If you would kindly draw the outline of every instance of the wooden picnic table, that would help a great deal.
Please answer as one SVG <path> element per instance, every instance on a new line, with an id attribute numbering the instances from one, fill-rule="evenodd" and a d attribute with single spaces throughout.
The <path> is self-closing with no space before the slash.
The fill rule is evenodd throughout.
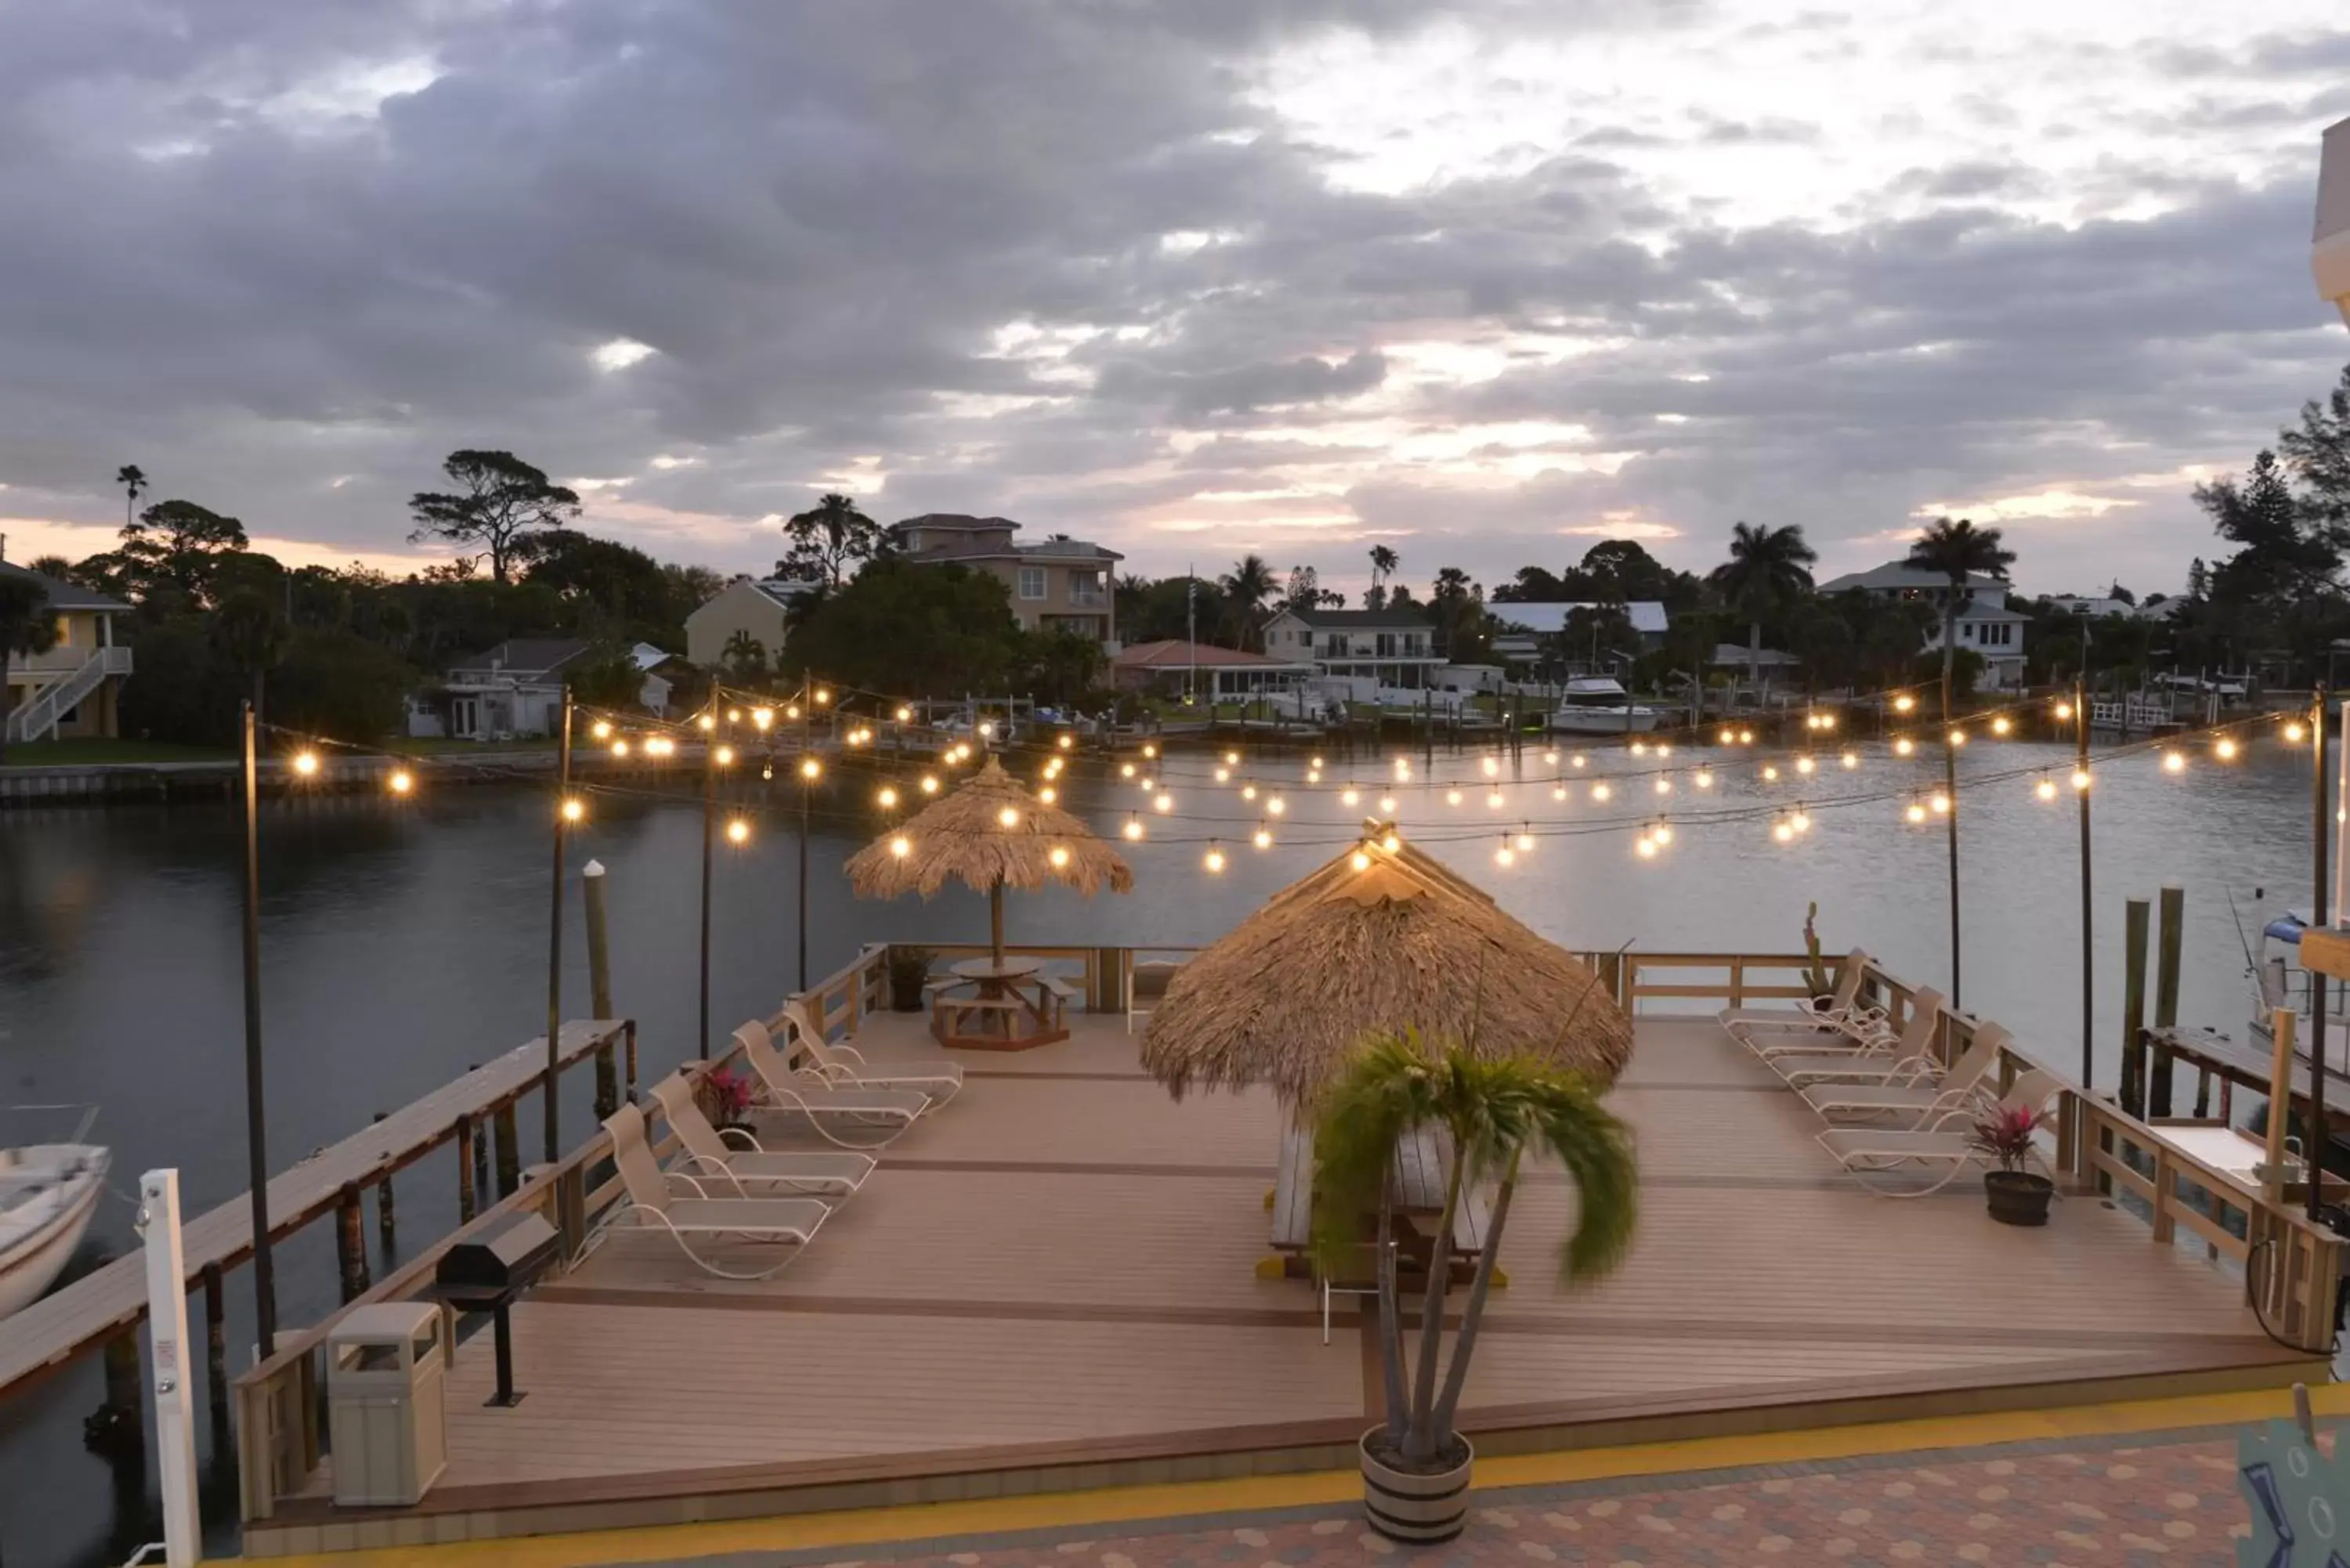
<path id="1" fill-rule="evenodd" d="M 1404 1234 L 1398 1238 L 1403 1264 L 1424 1274 L 1435 1251 L 1432 1234 L 1443 1213 L 1448 1179 L 1449 1138 L 1439 1127 L 1421 1127 L 1399 1140 L 1389 1189 Z M 1290 1272 L 1286 1260 L 1302 1255 L 1311 1243 L 1311 1214 L 1314 1161 L 1312 1131 L 1293 1123 L 1284 1128 L 1275 1187 L 1267 1200 L 1273 1215 L 1272 1241 L 1276 1255 L 1260 1272 L 1277 1276 Z M 1490 1234 L 1492 1213 L 1489 1194 L 1474 1189 L 1462 1192 L 1446 1253 L 1449 1262 L 1473 1267 Z M 1507 1282 L 1497 1269 L 1496 1283 Z"/>
<path id="2" fill-rule="evenodd" d="M 1022 955 L 1006 955 L 1003 960 L 975 959 L 949 966 L 954 980 L 934 991 L 931 1006 L 931 1033 L 942 1045 L 996 1050 L 1020 1050 L 1067 1039 L 1066 1002 L 1075 992 L 1066 983 L 1042 972 L 1043 959 Z"/>

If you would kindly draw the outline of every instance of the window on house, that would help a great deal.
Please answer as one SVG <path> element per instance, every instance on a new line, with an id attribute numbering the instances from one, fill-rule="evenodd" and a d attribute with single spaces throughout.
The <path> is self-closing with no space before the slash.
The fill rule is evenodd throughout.
<path id="1" fill-rule="evenodd" d="M 1390 632 L 1382 632 L 1376 635 L 1376 656 L 1382 658 L 1395 658 L 1397 653 L 1397 635 Z"/>
<path id="2" fill-rule="evenodd" d="M 1018 570 L 1018 596 L 1024 600 L 1043 600 L 1046 596 L 1046 573 L 1044 567 L 1024 566 Z"/>

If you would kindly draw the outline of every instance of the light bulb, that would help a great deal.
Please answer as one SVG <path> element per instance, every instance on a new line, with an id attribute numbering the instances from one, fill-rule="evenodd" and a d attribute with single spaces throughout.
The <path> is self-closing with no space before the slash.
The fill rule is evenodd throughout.
<path id="1" fill-rule="evenodd" d="M 1739 742 L 1742 745 L 1751 745 L 1753 742 L 1753 732 L 1750 729 L 1741 729 L 1739 735 Z"/>
<path id="2" fill-rule="evenodd" d="M 1645 755 L 1648 748 L 1646 742 L 1636 740 L 1631 743 L 1630 750 L 1635 756 Z"/>
<path id="3" fill-rule="evenodd" d="M 2073 714 L 2073 705 L 2068 701 L 2060 701 L 2053 707 L 2054 717 L 2060 722 L 2071 720 Z"/>
<path id="4" fill-rule="evenodd" d="M 1735 743 L 1736 738 L 1736 732 L 1733 729 L 1725 727 L 1719 733 L 1720 744 L 1728 745 Z"/>
<path id="5" fill-rule="evenodd" d="M 999 825 L 1005 828 L 1013 828 L 1020 825 L 1021 815 L 1017 808 L 1006 805 L 998 813 Z"/>
<path id="6" fill-rule="evenodd" d="M 1203 865 L 1205 869 L 1211 874 L 1222 873 L 1225 867 L 1226 857 L 1220 847 L 1211 846 L 1203 855 Z"/>
<path id="7" fill-rule="evenodd" d="M 600 741 L 608 739 L 612 732 L 612 725 L 608 722 L 598 720 L 591 727 L 591 735 L 597 740 Z M 709 727 L 711 722 L 705 714 L 703 721 L 705 728 Z"/>
<path id="8" fill-rule="evenodd" d="M 1555 750 L 1544 752 L 1544 761 L 1546 765 L 1555 766 L 1559 761 L 1559 753 Z"/>
<path id="9" fill-rule="evenodd" d="M 1671 753 L 1672 748 L 1669 742 L 1658 742 L 1654 748 L 1656 754 L 1660 757 L 1667 757 Z"/>
<path id="10" fill-rule="evenodd" d="M 1069 862 L 1070 853 L 1066 846 L 1055 845 L 1048 853 L 1048 863 L 1056 869 L 1066 867 Z"/>
<path id="11" fill-rule="evenodd" d="M 1951 800 L 1947 793 L 1937 790 L 1930 798 L 1929 804 L 1933 813 L 1938 815 L 1946 815 L 1951 810 Z"/>
<path id="12" fill-rule="evenodd" d="M 1123 836 L 1129 840 L 1140 840 L 1144 836 L 1145 829 L 1139 818 L 1131 816 L 1122 829 Z"/>
<path id="13" fill-rule="evenodd" d="M 2183 753 L 2174 749 L 2166 752 L 2161 763 L 2166 772 L 2173 774 L 2182 774 L 2186 767 L 2186 759 Z"/>
<path id="14" fill-rule="evenodd" d="M 1500 771 L 1500 765 L 1498 760 L 1490 757 L 1483 759 L 1482 765 L 1483 774 L 1489 778 L 1497 776 Z"/>
<path id="15" fill-rule="evenodd" d="M 1673 786 L 1669 778 L 1659 776 L 1654 782 L 1654 793 L 1661 795 L 1671 793 Z"/>
<path id="16" fill-rule="evenodd" d="M 726 719 L 731 723 L 739 722 L 743 717 L 740 710 L 730 708 L 726 713 Z"/>
<path id="17" fill-rule="evenodd" d="M 1503 792 L 1496 790 L 1489 793 L 1486 801 L 1489 808 L 1499 809 L 1506 805 L 1506 797 Z"/>
<path id="18" fill-rule="evenodd" d="M 1174 801 L 1170 794 L 1162 793 L 1154 797 L 1154 809 L 1162 815 L 1171 812 Z"/>
<path id="19" fill-rule="evenodd" d="M 1380 841 L 1382 849 L 1391 854 L 1398 852 L 1401 842 L 1399 835 L 1392 831 L 1388 831 Z"/>
<path id="20" fill-rule="evenodd" d="M 2239 749 L 2237 742 L 2230 738 L 2222 737 L 2215 744 L 2215 753 L 2221 761 L 2232 761 L 2237 757 Z"/>
<path id="21" fill-rule="evenodd" d="M 1383 816 L 1391 816 L 1397 809 L 1397 799 L 1390 795 L 1381 796 L 1378 803 L 1378 809 Z"/>
<path id="22" fill-rule="evenodd" d="M 768 729 L 772 724 L 775 715 L 773 708 L 762 706 L 752 711 L 752 718 L 754 727 L 763 732 Z"/>
<path id="23" fill-rule="evenodd" d="M 1446 800 L 1448 805 L 1457 806 L 1461 805 L 1463 797 L 1461 791 L 1456 788 L 1447 791 Z"/>
<path id="24" fill-rule="evenodd" d="M 1660 845 L 1669 845 L 1673 841 L 1674 830 L 1669 823 L 1659 822 L 1651 829 L 1651 835 L 1655 842 Z"/>
<path id="25" fill-rule="evenodd" d="M 1042 803 L 1048 805 L 1055 804 L 1057 798 L 1057 791 L 1049 784 L 1039 789 L 1038 797 Z"/>
<path id="26" fill-rule="evenodd" d="M 2002 715 L 1993 718 L 1991 726 L 1993 734 L 2000 736 L 2006 736 L 2012 731 L 2012 720 Z"/>
<path id="27" fill-rule="evenodd" d="M 2085 792 L 2090 788 L 2093 781 L 2092 775 L 2087 770 L 2076 768 L 2071 774 L 2070 781 L 2074 789 L 2077 792 Z"/>
<path id="28" fill-rule="evenodd" d="M 1350 857 L 1350 864 L 1353 869 L 1357 872 L 1367 871 L 1372 864 L 1370 856 L 1365 851 L 1357 849 Z"/>
<path id="29" fill-rule="evenodd" d="M 1643 858 L 1653 858 L 1657 852 L 1658 846 L 1652 836 L 1643 834 L 1635 840 L 1634 847 L 1637 855 Z"/>
<path id="30" fill-rule="evenodd" d="M 298 774 L 305 777 L 314 776 L 319 770 L 319 761 L 316 753 L 309 751 L 304 751 L 296 754 L 293 760 L 293 769 Z"/>
<path id="31" fill-rule="evenodd" d="M 2298 742 L 2303 740 L 2306 733 L 2306 726 L 2300 721 L 2289 721 L 2284 725 L 2282 731 L 2283 739 L 2290 742 Z"/>
<path id="32" fill-rule="evenodd" d="M 1342 793 L 1340 798 L 1343 805 L 1351 807 L 1359 804 L 1360 795 L 1359 791 L 1350 784 Z"/>
<path id="33" fill-rule="evenodd" d="M 940 783 L 936 775 L 925 774 L 920 779 L 920 787 L 924 794 L 935 794 L 940 787 Z"/>
<path id="34" fill-rule="evenodd" d="M 1791 842 L 1795 835 L 1795 831 L 1790 823 L 1783 819 L 1774 823 L 1772 830 L 1774 840 L 1783 844 Z"/>
<path id="35" fill-rule="evenodd" d="M 995 724 L 991 721 L 983 721 L 977 727 L 977 734 L 983 739 L 993 739 L 995 732 Z"/>
<path id="36" fill-rule="evenodd" d="M 1236 766 L 1241 763 L 1241 754 L 1236 751 L 1228 751 L 1224 755 L 1224 761 L 1228 765 Z"/>
<path id="37" fill-rule="evenodd" d="M 1157 785 L 1154 780 L 1147 776 L 1139 781 L 1139 786 L 1143 793 L 1148 794 L 1155 793 Z"/>
<path id="38" fill-rule="evenodd" d="M 1534 838 L 1529 830 L 1523 828 L 1515 839 L 1515 846 L 1522 853 L 1529 853 L 1534 848 Z"/>
<path id="39" fill-rule="evenodd" d="M 406 769 L 398 769 L 391 773 L 387 783 L 392 794 L 405 795 L 413 789 L 413 777 Z"/>
<path id="40" fill-rule="evenodd" d="M 895 711 L 895 717 L 898 722 L 903 723 L 910 721 L 913 715 L 911 707 L 908 705 L 899 705 Z M 793 716 L 796 716 L 795 711 Z"/>
<path id="41" fill-rule="evenodd" d="M 1907 806 L 1905 812 L 1906 818 L 1911 825 L 1921 824 L 1927 820 L 1928 813 L 1921 804 L 1912 801 Z"/>
<path id="42" fill-rule="evenodd" d="M 1693 782 L 1699 789 L 1710 789 L 1713 783 L 1713 775 L 1710 769 L 1699 769 L 1693 776 Z"/>
<path id="43" fill-rule="evenodd" d="M 1905 693 L 1896 697 L 1893 705 L 1897 711 L 1906 713 L 1912 711 L 1916 705 L 1915 698 Z"/>
<path id="44" fill-rule="evenodd" d="M 1960 729 L 1953 728 L 1948 733 L 1949 743 L 1954 748 L 1962 746 L 1966 743 L 1967 738 L 1966 732 Z"/>
<path id="45" fill-rule="evenodd" d="M 1214 771 L 1214 780 L 1220 784 L 1228 783 L 1231 775 L 1228 768 L 1219 765 Z"/>
<path id="46" fill-rule="evenodd" d="M 1838 717 L 1835 713 L 1828 712 L 1820 715 L 1821 721 L 1820 728 L 1825 731 L 1833 731 L 1836 729 L 1839 722 Z"/>
<path id="47" fill-rule="evenodd" d="M 1572 759 L 1572 765 L 1577 769 L 1582 769 L 1586 766 L 1588 759 L 1586 753 L 1577 753 Z"/>
<path id="48" fill-rule="evenodd" d="M 832 700 L 832 695 L 828 689 L 819 686 L 813 696 L 816 705 L 828 705 Z"/>
<path id="49" fill-rule="evenodd" d="M 899 803 L 899 795 L 894 787 L 885 786 L 879 791 L 877 798 L 879 805 L 885 809 L 894 809 Z"/>
<path id="50" fill-rule="evenodd" d="M 1808 814 L 1799 806 L 1792 815 L 1789 819 L 1790 826 L 1799 834 L 1808 832 L 1812 825 L 1812 820 Z"/>
<path id="51" fill-rule="evenodd" d="M 1285 812 L 1285 800 L 1277 794 L 1268 798 L 1265 804 L 1265 809 L 1272 815 L 1280 815 Z"/>
<path id="52" fill-rule="evenodd" d="M 1795 764 L 1797 773 L 1807 775 L 1814 772 L 1816 765 L 1814 759 L 1808 755 L 1798 757 Z"/>
<path id="53" fill-rule="evenodd" d="M 1242 795 L 1244 800 L 1253 800 L 1257 798 L 1258 792 L 1256 787 L 1253 782 L 1244 784 L 1242 790 Z"/>
<path id="54" fill-rule="evenodd" d="M 737 816 L 728 822 L 726 828 L 726 836 L 730 842 L 738 846 L 747 842 L 751 835 L 750 824 L 745 820 Z"/>
<path id="55" fill-rule="evenodd" d="M 723 767 L 732 765 L 735 759 L 735 753 L 731 746 L 720 745 L 715 748 L 713 754 L 713 761 L 716 765 Z"/>
<path id="56" fill-rule="evenodd" d="M 787 719 L 797 721 L 801 716 L 802 710 L 797 703 L 788 704 L 785 710 L 785 715 Z"/>
<path id="57" fill-rule="evenodd" d="M 890 848 L 894 857 L 904 858 L 910 854 L 912 846 L 910 839 L 901 835 L 892 839 Z"/>
<path id="58" fill-rule="evenodd" d="M 1261 850 L 1268 848 L 1274 844 L 1274 838 L 1268 828 L 1261 824 L 1253 836 L 1253 842 L 1255 847 Z"/>
<path id="59" fill-rule="evenodd" d="M 819 777 L 822 771 L 821 764 L 816 758 L 811 757 L 803 760 L 800 765 L 799 772 L 804 780 L 813 781 Z"/>
<path id="60" fill-rule="evenodd" d="M 1605 802 L 1611 798 L 1612 791 L 1610 785 L 1604 782 L 1594 784 L 1591 790 L 1591 796 L 1595 801 Z"/>
<path id="61" fill-rule="evenodd" d="M 1569 792 L 1564 784 L 1554 786 L 1552 793 L 1552 797 L 1555 801 L 1565 802 L 1568 799 Z"/>
<path id="62" fill-rule="evenodd" d="M 1156 759 L 1159 754 L 1159 749 L 1155 743 L 1146 743 L 1142 749 L 1142 754 L 1147 759 Z"/>
<path id="63" fill-rule="evenodd" d="M 1411 775 L 1411 766 L 1407 759 L 1398 758 L 1393 766 L 1394 776 L 1399 781 L 1408 781 Z"/>
<path id="64" fill-rule="evenodd" d="M 650 754 L 663 758 L 675 754 L 675 742 L 664 736 L 656 736 L 645 742 L 645 750 Z"/>
<path id="65" fill-rule="evenodd" d="M 584 818 L 586 812 L 584 802 L 576 797 L 565 799 L 560 807 L 560 814 L 563 820 L 569 823 L 577 823 Z"/>
<path id="66" fill-rule="evenodd" d="M 1066 751 L 1073 748 L 1074 742 L 1074 736 L 1065 733 L 1058 737 L 1057 743 L 1059 748 Z"/>
<path id="67" fill-rule="evenodd" d="M 1125 763 L 1120 765 L 1120 777 L 1132 780 L 1137 774 L 1136 765 L 1131 763 Z"/>
<path id="68" fill-rule="evenodd" d="M 1897 737 L 1893 744 L 1896 754 L 1902 756 L 1910 756 L 1914 752 L 1914 743 L 1908 737 Z"/>
<path id="69" fill-rule="evenodd" d="M 1507 868 L 1514 863 L 1515 853 L 1505 841 L 1495 852 L 1494 858 L 1497 865 Z"/>
<path id="70" fill-rule="evenodd" d="M 2051 802 L 2058 797 L 2058 788 L 2053 778 L 2042 777 L 2035 785 L 2035 795 L 2041 802 Z"/>
<path id="71" fill-rule="evenodd" d="M 1859 759 L 1856 753 L 1847 750 L 1841 753 L 1840 760 L 1842 767 L 1848 771 L 1856 769 L 1859 764 Z"/>
<path id="72" fill-rule="evenodd" d="M 1776 782 L 1780 776 L 1779 771 L 1775 764 L 1765 764 L 1762 772 L 1762 777 L 1766 782 Z"/>

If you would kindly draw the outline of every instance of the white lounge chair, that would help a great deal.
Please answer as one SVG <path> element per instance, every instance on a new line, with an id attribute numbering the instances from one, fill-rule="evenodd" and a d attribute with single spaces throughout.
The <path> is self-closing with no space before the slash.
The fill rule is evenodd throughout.
<path id="1" fill-rule="evenodd" d="M 816 1075 L 794 1073 L 762 1023 L 752 1020 L 733 1031 L 747 1064 L 760 1082 L 757 1103 L 768 1110 L 804 1116 L 821 1137 L 841 1148 L 866 1149 L 885 1147 L 910 1127 L 931 1104 L 928 1096 L 916 1091 L 837 1085 Z"/>
<path id="2" fill-rule="evenodd" d="M 1918 992 L 1913 1000 L 1911 1015 L 1899 1034 L 1881 1034 L 1838 1048 L 1822 1046 L 1772 1048 L 1757 1051 L 1766 1065 L 1794 1087 L 1827 1080 L 1892 1082 L 1898 1070 L 1908 1075 L 1937 1066 L 1931 1050 L 1934 1033 L 1939 1023 L 1942 998 L 1929 988 Z"/>
<path id="3" fill-rule="evenodd" d="M 1790 1008 L 1725 1008 L 1717 1014 L 1718 1021 L 1733 1037 L 1752 1045 L 1755 1035 L 1771 1036 L 1788 1032 L 1809 1034 L 1846 1030 L 1884 1022 L 1884 1009 L 1857 1001 L 1869 961 L 1865 950 L 1855 949 L 1843 962 L 1833 994 L 1825 1002 L 1807 997 L 1796 999 Z"/>
<path id="4" fill-rule="evenodd" d="M 615 1161 L 629 1199 L 611 1216 L 612 1226 L 633 1221 L 632 1228 L 665 1230 L 692 1262 L 712 1275 L 736 1280 L 768 1279 L 797 1257 L 831 1212 L 823 1202 L 803 1198 L 705 1197 L 692 1177 L 660 1169 L 647 1140 L 642 1111 L 625 1105 L 603 1124 L 613 1138 Z M 745 1272 L 711 1262 L 695 1250 L 696 1238 L 732 1238 L 789 1245 L 793 1250 L 767 1269 Z M 694 1196 L 671 1198 L 671 1183 L 685 1185 Z"/>
<path id="5" fill-rule="evenodd" d="M 905 1090 L 923 1094 L 933 1109 L 947 1104 L 964 1084 L 962 1064 L 945 1058 L 873 1064 L 852 1045 L 828 1042 L 800 1002 L 786 998 L 781 1010 L 797 1042 L 806 1051 L 816 1075 L 837 1085 Z"/>
<path id="6" fill-rule="evenodd" d="M 744 1197 L 762 1191 L 774 1195 L 803 1194 L 837 1204 L 856 1192 L 878 1164 L 868 1154 L 847 1151 L 768 1151 L 748 1132 L 737 1127 L 717 1128 L 703 1115 L 689 1078 L 678 1072 L 654 1085 L 650 1092 L 682 1147 L 682 1173 Z M 744 1147 L 732 1148 L 725 1140 L 731 1136 Z"/>
<path id="7" fill-rule="evenodd" d="M 1985 1157 L 1972 1146 L 1971 1127 L 1952 1125 L 1970 1114 L 1961 1107 L 1946 1114 L 1932 1126 L 1908 1129 L 1860 1127 L 1833 1127 L 1817 1134 L 1818 1141 L 1857 1182 L 1877 1195 L 1893 1198 L 1918 1198 L 1939 1190 Z M 1980 1096 L 1977 1108 L 1996 1105 L 2041 1112 L 2063 1086 L 2052 1075 L 2037 1070 L 2023 1074 L 2002 1096 Z M 1925 1185 L 1893 1185 L 1885 1179 L 1910 1175 L 1935 1178 Z"/>
<path id="8" fill-rule="evenodd" d="M 1963 1106 L 1994 1069 L 2009 1033 L 2002 1026 L 1987 1023 L 1977 1027 L 1968 1049 L 1945 1072 L 1936 1073 L 1928 1058 L 1911 1060 L 1879 1081 L 1819 1080 L 1809 1083 L 1798 1091 L 1808 1105 L 1829 1122 L 1874 1121 L 1917 1127 L 1927 1126 L 1941 1112 Z"/>

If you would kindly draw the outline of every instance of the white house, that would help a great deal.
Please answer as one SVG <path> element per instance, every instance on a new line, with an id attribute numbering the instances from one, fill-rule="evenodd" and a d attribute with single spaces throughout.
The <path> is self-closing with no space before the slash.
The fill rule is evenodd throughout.
<path id="1" fill-rule="evenodd" d="M 2007 607 L 2008 583 L 1979 573 L 1970 578 L 1958 608 L 1955 624 L 1958 647 L 1976 652 L 1984 662 L 1981 685 L 1987 690 L 2012 690 L 2022 685 L 2024 670 L 2024 628 L 2030 618 Z M 1937 618 L 1924 631 L 1923 650 L 1939 653 L 1941 647 L 1941 613 L 1953 590 L 1946 576 L 1895 561 L 1866 571 L 1846 575 L 1817 585 L 1822 595 L 1860 590 L 1877 598 L 1910 600 L 1932 607 Z"/>
<path id="2" fill-rule="evenodd" d="M 132 670 L 132 649 L 116 640 L 115 617 L 130 615 L 130 607 L 101 594 L 1 561 L 0 575 L 31 582 L 43 591 L 45 612 L 54 618 L 57 636 L 52 649 L 41 653 L 0 653 L 0 723 L 9 742 L 116 736 L 118 695 Z"/>
<path id="3" fill-rule="evenodd" d="M 1270 657 L 1283 660 L 1309 659 L 1324 677 L 1365 677 L 1386 688 L 1419 689 L 1432 684 L 1432 674 L 1449 661 L 1434 651 L 1432 628 L 1419 608 L 1373 610 L 1284 609 L 1264 627 L 1264 650 Z"/>
<path id="4" fill-rule="evenodd" d="M 1489 602 L 1485 608 L 1497 628 L 1491 645 L 1495 655 L 1511 660 L 1532 660 L 1541 658 L 1543 639 L 1558 637 L 1575 610 L 1609 607 L 1595 602 Z M 1644 652 L 1661 646 L 1669 629 L 1669 618 L 1662 601 L 1627 601 L 1620 606 Z"/>
<path id="5" fill-rule="evenodd" d="M 795 601 L 816 588 L 815 581 L 786 578 L 755 579 L 741 576 L 686 617 L 687 659 L 698 667 L 713 668 L 724 662 L 726 649 L 738 633 L 755 639 L 770 666 L 781 662 L 787 636 L 786 618 Z"/>
<path id="6" fill-rule="evenodd" d="M 2128 601 L 2105 597 L 2065 595 L 2048 595 L 2045 602 L 2053 607 L 2078 617 L 2089 618 L 2134 617 L 2138 614 L 2137 607 Z"/>

